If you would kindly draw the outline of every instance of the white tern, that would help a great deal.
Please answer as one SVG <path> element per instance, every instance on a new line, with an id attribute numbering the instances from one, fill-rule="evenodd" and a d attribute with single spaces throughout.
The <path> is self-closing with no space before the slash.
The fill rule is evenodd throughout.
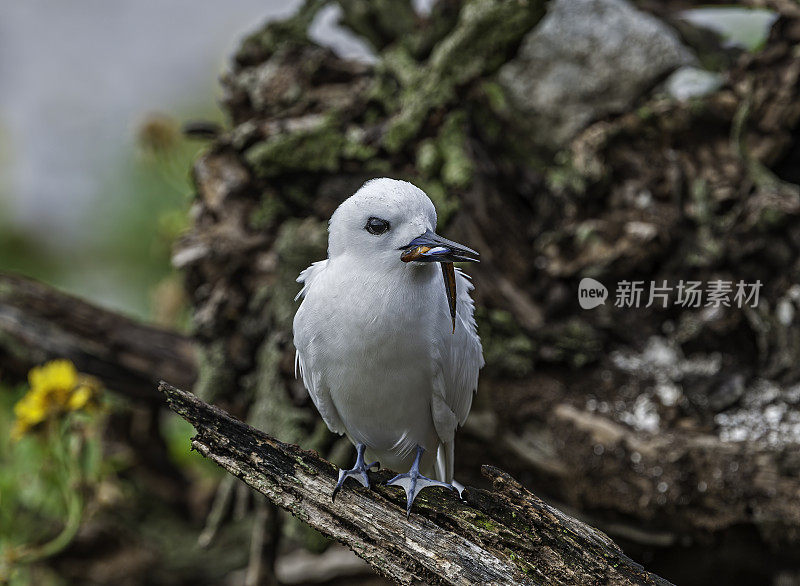
<path id="1" fill-rule="evenodd" d="M 467 418 L 484 361 L 474 318 L 474 304 L 469 294 L 473 287 L 468 277 L 453 266 L 453 262 L 477 262 L 477 252 L 434 234 L 437 220 L 435 207 L 424 191 L 405 181 L 382 178 L 369 181 L 337 208 L 329 222 L 328 259 L 313 263 L 296 280 L 304 285 L 298 296 L 303 298 L 293 322 L 296 364 L 313 402 L 331 431 L 347 435 L 358 451 L 354 468 L 340 471 L 333 498 L 349 476 L 369 488 L 368 471 L 379 462 L 365 463 L 373 458 L 395 470 L 410 469 L 386 483 L 403 487 L 407 495 L 407 515 L 418 492 L 429 485 L 453 488 L 454 434 Z"/>

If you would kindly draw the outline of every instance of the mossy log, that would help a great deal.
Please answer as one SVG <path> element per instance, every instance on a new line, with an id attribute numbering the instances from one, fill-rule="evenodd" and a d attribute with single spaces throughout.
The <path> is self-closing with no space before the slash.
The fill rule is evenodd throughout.
<path id="1" fill-rule="evenodd" d="M 165 395 L 170 408 L 193 425 L 198 433 L 192 440 L 192 447 L 318 531 L 347 545 L 381 574 L 401 584 L 562 584 L 669 585 L 667 581 L 647 571 L 622 553 L 621 549 L 601 532 L 547 505 L 506 473 L 486 465 L 482 473 L 492 482 L 493 490 L 465 488 L 462 501 L 453 492 L 429 490 L 421 494 L 407 520 L 402 492 L 383 486 L 391 472 L 383 471 L 372 475 L 373 488 L 369 490 L 348 484 L 334 503 L 330 497 L 337 480 L 337 468 L 314 453 L 280 441 L 237 420 L 188 393 L 162 382 L 158 388 Z"/>

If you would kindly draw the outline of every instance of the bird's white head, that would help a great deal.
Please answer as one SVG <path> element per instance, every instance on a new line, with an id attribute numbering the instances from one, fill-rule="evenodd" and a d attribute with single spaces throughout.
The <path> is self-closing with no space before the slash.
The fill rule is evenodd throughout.
<path id="1" fill-rule="evenodd" d="M 386 178 L 370 180 L 340 205 L 331 217 L 329 228 L 329 258 L 334 259 L 345 256 L 368 267 L 400 267 L 403 263 L 438 262 L 442 264 L 444 279 L 455 328 L 455 305 L 456 295 L 453 262 L 478 262 L 478 252 L 437 235 L 434 231 L 437 219 L 435 207 L 429 198 L 422 190 L 408 182 Z"/>
<path id="2" fill-rule="evenodd" d="M 368 262 L 379 263 L 405 261 L 430 262 L 477 261 L 477 253 L 464 246 L 440 237 L 434 233 L 437 220 L 435 207 L 425 192 L 409 182 L 387 178 L 369 180 L 359 190 L 340 205 L 331 217 L 329 228 L 329 258 L 346 255 Z"/>
<path id="3" fill-rule="evenodd" d="M 426 194 L 420 189 L 408 182 L 386 178 L 380 178 L 367 181 L 357 192 L 342 203 L 331 217 L 329 228 L 329 256 L 333 258 L 345 254 L 355 256 L 369 262 L 398 262 L 400 258 L 399 250 L 413 239 L 428 230 L 434 231 L 437 219 L 435 207 Z"/>

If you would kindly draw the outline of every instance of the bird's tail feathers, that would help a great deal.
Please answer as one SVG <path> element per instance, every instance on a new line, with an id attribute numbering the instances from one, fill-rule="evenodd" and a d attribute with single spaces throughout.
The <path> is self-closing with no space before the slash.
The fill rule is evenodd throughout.
<path id="1" fill-rule="evenodd" d="M 454 470 L 454 442 L 449 442 L 439 443 L 437 450 L 436 464 L 435 465 L 437 478 L 443 482 L 452 483 Z"/>

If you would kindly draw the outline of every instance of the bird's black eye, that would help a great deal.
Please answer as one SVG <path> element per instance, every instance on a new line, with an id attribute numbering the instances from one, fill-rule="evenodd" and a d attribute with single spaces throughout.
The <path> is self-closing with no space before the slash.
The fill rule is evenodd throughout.
<path id="1" fill-rule="evenodd" d="M 390 227 L 389 222 L 380 218 L 374 217 L 370 217 L 367 221 L 365 228 L 368 232 L 374 235 L 380 235 L 388 231 Z"/>

